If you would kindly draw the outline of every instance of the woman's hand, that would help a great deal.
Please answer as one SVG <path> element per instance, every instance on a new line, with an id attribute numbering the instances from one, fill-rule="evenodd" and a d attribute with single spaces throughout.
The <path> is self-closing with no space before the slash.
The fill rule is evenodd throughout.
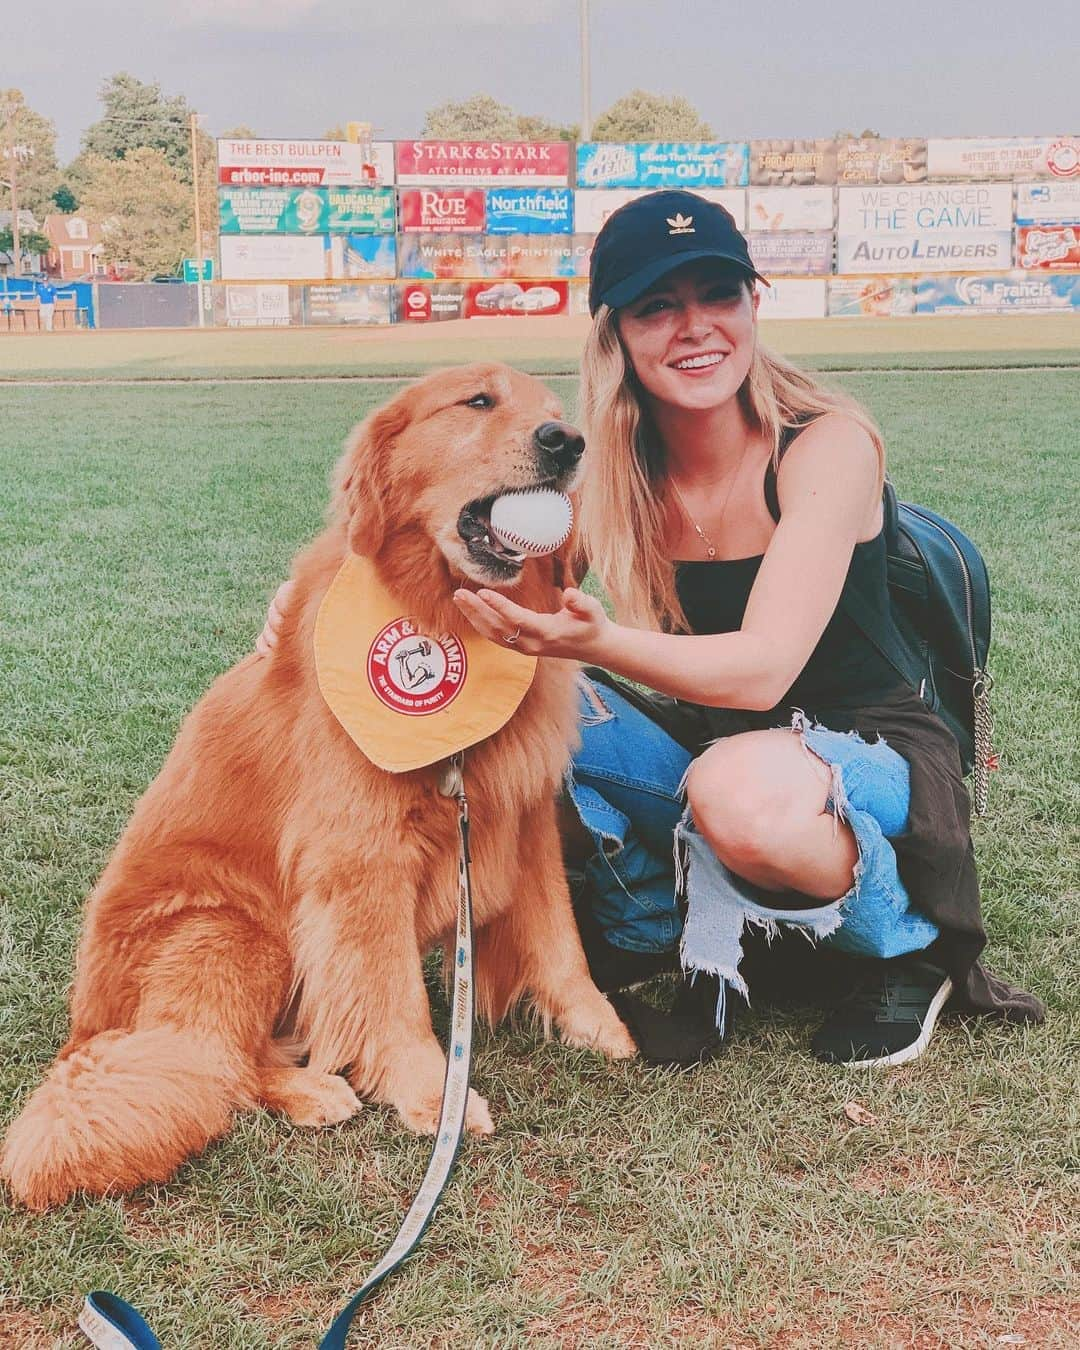
<path id="1" fill-rule="evenodd" d="M 269 656 L 277 646 L 280 638 L 285 606 L 296 583 L 294 579 L 288 579 L 280 585 L 271 602 L 264 627 L 256 642 L 256 653 L 262 657 Z"/>
<path id="2" fill-rule="evenodd" d="M 597 663 L 601 662 L 606 637 L 614 627 L 599 601 L 575 588 L 563 590 L 560 609 L 553 614 L 537 612 L 518 605 L 499 592 L 489 590 L 471 591 L 460 588 L 454 595 L 455 603 L 477 631 L 494 642 L 511 646 L 525 654 L 549 656 Z"/>

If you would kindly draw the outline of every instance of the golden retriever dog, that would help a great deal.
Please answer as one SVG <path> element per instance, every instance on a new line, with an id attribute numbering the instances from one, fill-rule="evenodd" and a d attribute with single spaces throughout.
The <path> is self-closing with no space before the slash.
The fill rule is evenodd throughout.
<path id="1" fill-rule="evenodd" d="M 485 516 L 494 496 L 510 488 L 572 485 L 584 444 L 542 383 L 499 364 L 481 364 L 430 374 L 374 413 L 354 432 L 338 468 L 329 525 L 297 559 L 279 645 L 268 659 L 250 656 L 219 678 L 187 718 L 159 775 L 142 797 L 86 907 L 71 1004 L 71 1038 L 6 1135 L 0 1170 L 17 1200 L 41 1210 L 80 1190 L 100 1194 L 169 1178 L 180 1163 L 226 1131 L 234 1111 L 262 1105 L 310 1127 L 345 1121 L 366 1100 L 392 1105 L 411 1130 L 435 1131 L 446 1061 L 433 1031 L 421 964 L 424 953 L 453 934 L 457 901 L 457 804 L 439 792 L 441 765 L 393 775 L 376 767 L 358 750 L 321 697 L 312 652 L 318 605 L 350 549 L 366 558 L 423 631 L 460 631 L 464 621 L 450 599 L 460 584 L 502 587 L 533 609 L 555 610 L 567 553 L 526 560 L 491 540 Z M 477 1008 L 493 1024 L 525 995 L 566 1042 L 622 1058 L 636 1053 L 630 1034 L 591 981 L 573 918 L 560 850 L 555 798 L 576 732 L 575 667 L 566 661 L 539 659 L 531 686 L 507 724 L 465 754 L 474 865 Z M 487 1103 L 473 1091 L 466 1124 L 480 1134 L 493 1130 Z"/>

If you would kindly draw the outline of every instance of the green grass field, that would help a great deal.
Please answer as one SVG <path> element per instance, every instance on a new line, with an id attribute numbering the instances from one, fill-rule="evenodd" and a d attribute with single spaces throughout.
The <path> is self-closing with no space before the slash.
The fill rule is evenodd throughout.
<path id="1" fill-rule="evenodd" d="M 984 547 L 994 581 L 996 705 L 1002 766 L 977 836 L 992 968 L 1046 998 L 1049 1020 L 1037 1029 L 946 1017 L 926 1057 L 895 1072 L 837 1071 L 808 1057 L 815 1010 L 754 1010 L 715 1063 L 687 1074 L 610 1063 L 542 1040 L 526 1023 L 478 1036 L 474 1079 L 498 1118 L 494 1140 L 469 1143 L 418 1256 L 356 1322 L 355 1346 L 724 1347 L 1074 1347 L 1080 1339 L 1080 1299 L 1076 1279 L 1077 1000 L 1076 449 L 1080 388 L 1074 371 L 846 374 L 841 381 L 881 419 L 901 494 L 950 514 Z M 0 1128 L 8 1122 L 61 1044 L 81 903 L 185 713 L 215 675 L 251 648 L 269 598 L 296 548 L 321 526 L 329 470 L 348 428 L 394 387 L 368 384 L 0 388 L 0 549 Z M 429 1148 L 374 1106 L 343 1127 L 317 1134 L 253 1113 L 172 1181 L 121 1199 L 77 1200 L 43 1218 L 0 1204 L 0 1345 L 20 1350 L 82 1345 L 74 1324 L 83 1292 L 104 1286 L 137 1302 L 170 1350 L 311 1347 L 389 1239 L 423 1170 Z M 157 337 L 176 343 L 156 369 L 203 369 L 206 344 L 254 335 L 213 334 L 186 348 L 176 335 L 103 335 L 0 343 L 0 367 L 17 351 L 22 374 L 54 372 L 72 350 L 91 363 L 101 341 L 123 336 L 127 353 L 110 373 L 69 363 L 68 374 L 146 373 Z M 854 1127 L 842 1112 L 851 1099 L 871 1110 L 879 1123 Z M 446 1027 L 445 999 L 436 979 L 429 981 L 439 1029 Z M 574 381 L 551 380 L 573 414 Z"/>
<path id="2" fill-rule="evenodd" d="M 186 379 L 417 374 L 436 365 L 468 360 L 503 360 L 539 374 L 568 374 L 576 370 L 588 325 L 586 320 L 562 318 L 516 320 L 493 318 L 434 325 L 290 330 L 159 330 L 0 335 L 0 380 L 53 379 Z M 772 321 L 761 324 L 765 340 L 782 352 L 823 369 L 878 369 L 1028 365 L 1077 365 L 1080 360 L 1080 322 L 1074 314 L 1034 317 L 985 317 Z"/>

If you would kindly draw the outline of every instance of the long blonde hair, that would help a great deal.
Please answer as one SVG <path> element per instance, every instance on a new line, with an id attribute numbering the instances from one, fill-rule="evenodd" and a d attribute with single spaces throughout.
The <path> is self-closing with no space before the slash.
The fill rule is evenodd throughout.
<path id="1" fill-rule="evenodd" d="M 618 619 L 633 626 L 675 632 L 689 630 L 675 587 L 674 566 L 663 550 L 667 515 L 666 453 L 642 400 L 641 387 L 620 341 L 613 308 L 601 305 L 590 330 L 582 358 L 581 404 L 588 455 L 579 513 L 584 551 L 614 606 Z M 750 370 L 737 395 L 749 422 L 771 440 L 773 465 L 777 468 L 782 433 L 819 414 L 842 413 L 866 428 L 878 452 L 880 478 L 884 476 L 884 450 L 880 432 L 867 412 L 853 399 L 819 384 L 810 376 L 756 342 Z"/>

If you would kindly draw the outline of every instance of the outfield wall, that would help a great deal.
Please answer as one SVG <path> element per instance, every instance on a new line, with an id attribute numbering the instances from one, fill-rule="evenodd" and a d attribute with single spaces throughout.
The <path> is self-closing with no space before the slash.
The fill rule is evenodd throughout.
<path id="1" fill-rule="evenodd" d="M 1080 136 L 923 139 L 919 138 L 607 143 L 435 141 L 375 142 L 358 123 L 355 141 L 222 139 L 218 143 L 220 237 L 215 286 L 204 291 L 205 322 L 224 326 L 361 325 L 436 321 L 486 315 L 520 316 L 587 313 L 586 282 L 593 243 L 606 218 L 626 201 L 661 188 L 684 187 L 723 204 L 746 235 L 755 265 L 773 284 L 762 296 L 762 314 L 784 318 L 1080 312 Z M 132 324 L 150 309 L 190 324 L 199 317 L 176 298 L 169 304 L 131 301 Z M 102 323 L 123 322 L 124 303 L 102 306 Z"/>

